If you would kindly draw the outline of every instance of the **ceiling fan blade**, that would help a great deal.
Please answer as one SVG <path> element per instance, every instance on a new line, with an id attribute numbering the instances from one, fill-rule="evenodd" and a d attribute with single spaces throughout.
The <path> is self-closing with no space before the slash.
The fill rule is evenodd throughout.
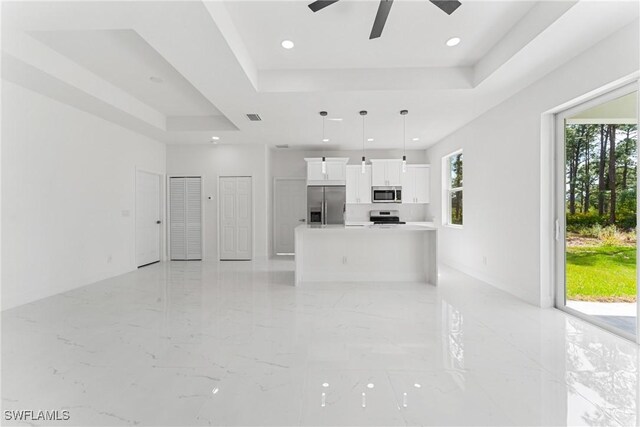
<path id="1" fill-rule="evenodd" d="M 316 12 L 338 1 L 339 0 L 318 0 L 308 5 L 309 8 L 314 12 Z"/>
<path id="2" fill-rule="evenodd" d="M 379 38 L 381 35 L 384 27 L 393 2 L 393 0 L 380 0 L 379 6 L 372 29 L 369 39 Z"/>
<path id="3" fill-rule="evenodd" d="M 451 15 L 461 4 L 459 1 L 455 0 L 430 0 L 433 4 L 449 15 Z"/>

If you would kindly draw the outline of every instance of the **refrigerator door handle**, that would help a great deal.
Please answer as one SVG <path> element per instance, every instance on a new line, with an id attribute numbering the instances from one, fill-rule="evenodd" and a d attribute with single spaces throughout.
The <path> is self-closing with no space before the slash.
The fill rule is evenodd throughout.
<path id="1" fill-rule="evenodd" d="M 326 200 L 327 199 L 323 198 L 323 209 L 322 220 L 322 224 L 325 225 L 327 224 L 327 205 Z"/>

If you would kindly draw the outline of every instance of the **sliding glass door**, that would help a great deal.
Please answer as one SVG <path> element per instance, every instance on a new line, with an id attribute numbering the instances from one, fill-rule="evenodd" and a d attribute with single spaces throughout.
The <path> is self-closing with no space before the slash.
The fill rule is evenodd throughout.
<path id="1" fill-rule="evenodd" d="M 635 341 L 638 335 L 637 240 L 636 236 L 638 187 L 638 87 L 637 82 L 601 96 L 557 115 L 556 120 L 557 139 L 559 143 L 557 154 L 558 163 L 556 168 L 558 221 L 556 229 L 557 239 L 557 307 Z"/>

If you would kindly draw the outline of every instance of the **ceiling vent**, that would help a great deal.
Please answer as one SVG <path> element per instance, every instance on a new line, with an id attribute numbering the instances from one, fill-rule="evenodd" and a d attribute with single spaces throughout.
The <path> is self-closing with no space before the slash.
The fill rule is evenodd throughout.
<path id="1" fill-rule="evenodd" d="M 281 144 L 274 146 L 279 149 L 285 149 L 289 148 L 289 145 L 287 144 Z"/>
<path id="2" fill-rule="evenodd" d="M 248 114 L 246 114 L 246 115 L 250 121 L 262 121 L 261 117 L 258 114 L 252 113 Z"/>

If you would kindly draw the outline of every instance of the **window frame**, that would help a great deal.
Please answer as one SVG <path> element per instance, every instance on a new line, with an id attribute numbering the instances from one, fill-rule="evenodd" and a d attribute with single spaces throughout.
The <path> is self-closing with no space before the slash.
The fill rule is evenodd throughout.
<path id="1" fill-rule="evenodd" d="M 464 149 L 460 148 L 442 157 L 442 226 L 458 229 L 464 229 L 464 177 L 463 180 L 463 185 L 459 187 L 451 187 L 452 182 L 451 175 L 450 159 L 454 156 L 462 154 Z M 463 211 L 462 224 L 453 224 L 451 221 L 452 206 L 451 205 L 451 195 L 458 192 L 462 193 L 462 201 Z M 464 155 L 463 157 L 463 166 L 464 164 Z"/>

